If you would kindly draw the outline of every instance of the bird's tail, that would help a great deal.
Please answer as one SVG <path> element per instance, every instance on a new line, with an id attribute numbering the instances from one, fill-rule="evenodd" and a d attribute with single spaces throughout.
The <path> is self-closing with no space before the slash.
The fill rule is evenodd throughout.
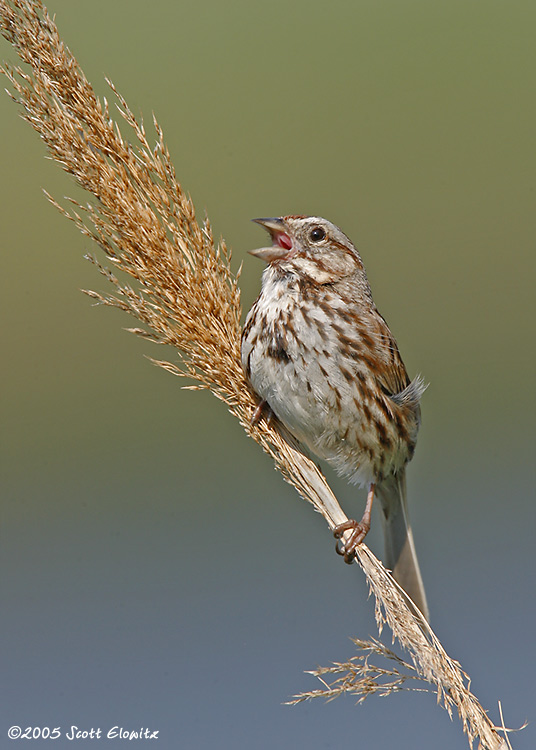
<path id="1" fill-rule="evenodd" d="M 405 470 L 403 469 L 394 476 L 390 477 L 376 487 L 376 492 L 381 504 L 385 544 L 385 566 L 392 571 L 394 578 L 406 592 L 428 621 L 429 615 L 426 597 L 414 545 L 413 537 L 409 521 L 406 496 L 406 489 Z"/>

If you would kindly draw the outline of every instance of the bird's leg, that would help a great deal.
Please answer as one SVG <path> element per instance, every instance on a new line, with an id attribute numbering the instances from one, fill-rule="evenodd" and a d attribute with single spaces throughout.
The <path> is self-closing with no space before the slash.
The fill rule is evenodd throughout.
<path id="1" fill-rule="evenodd" d="M 257 406 L 250 420 L 250 424 L 252 427 L 256 426 L 259 422 L 263 415 L 265 415 L 267 420 L 268 425 L 270 425 L 273 415 L 272 411 L 266 400 L 262 400 Z"/>
<path id="2" fill-rule="evenodd" d="M 337 540 L 336 547 L 337 553 L 344 557 L 346 563 L 351 564 L 355 557 L 357 547 L 364 539 L 370 529 L 371 523 L 371 513 L 374 496 L 375 484 L 371 483 L 369 487 L 365 509 L 361 521 L 349 520 L 334 527 L 333 534 Z M 347 541 L 341 543 L 340 541 L 344 533 L 349 530 L 352 531 Z"/>

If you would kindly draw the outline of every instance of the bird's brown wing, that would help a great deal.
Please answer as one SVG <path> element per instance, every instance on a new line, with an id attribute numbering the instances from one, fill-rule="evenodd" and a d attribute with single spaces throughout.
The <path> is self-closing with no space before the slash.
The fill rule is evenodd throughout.
<path id="1" fill-rule="evenodd" d="M 376 310 L 378 328 L 376 338 L 378 349 L 378 357 L 383 365 L 377 373 L 378 383 L 385 394 L 391 397 L 395 396 L 399 394 L 410 385 L 410 380 L 401 356 L 396 342 L 385 320 Z"/>

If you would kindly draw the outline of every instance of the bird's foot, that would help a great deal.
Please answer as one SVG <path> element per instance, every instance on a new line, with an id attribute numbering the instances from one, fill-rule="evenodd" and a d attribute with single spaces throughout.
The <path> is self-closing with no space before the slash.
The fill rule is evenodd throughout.
<path id="1" fill-rule="evenodd" d="M 257 425 L 260 421 L 263 416 L 265 416 L 269 426 L 272 420 L 273 414 L 271 409 L 266 400 L 262 400 L 257 406 L 250 420 L 250 426 L 253 427 Z"/>
<path id="2" fill-rule="evenodd" d="M 345 562 L 350 564 L 355 560 L 357 547 L 361 544 L 369 531 L 371 526 L 371 511 L 375 489 L 375 484 L 371 483 L 369 486 L 365 510 L 361 521 L 352 520 L 348 520 L 334 527 L 333 531 L 334 535 L 337 540 L 336 546 L 336 550 L 339 555 L 343 556 Z M 352 531 L 348 539 L 342 542 L 342 537 L 346 531 Z"/>
<path id="3" fill-rule="evenodd" d="M 335 526 L 333 533 L 337 540 L 336 547 L 336 551 L 339 555 L 343 556 L 344 560 L 347 564 L 351 564 L 355 559 L 357 547 L 361 544 L 370 529 L 370 523 L 362 521 L 350 520 Z M 350 530 L 353 531 L 347 540 L 343 542 L 342 537 L 345 532 Z"/>

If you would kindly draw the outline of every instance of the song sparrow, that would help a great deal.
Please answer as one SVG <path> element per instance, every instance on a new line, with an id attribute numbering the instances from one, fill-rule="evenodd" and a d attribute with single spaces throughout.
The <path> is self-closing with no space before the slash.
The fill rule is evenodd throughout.
<path id="1" fill-rule="evenodd" d="M 353 483 L 369 488 L 366 506 L 361 522 L 349 521 L 333 530 L 338 540 L 350 528 L 351 538 L 337 548 L 348 563 L 353 561 L 356 548 L 369 530 L 372 501 L 375 493 L 380 499 L 385 537 L 385 564 L 427 618 L 427 605 L 408 518 L 405 485 L 405 467 L 414 452 L 420 420 L 419 400 L 425 387 L 420 377 L 410 381 L 392 334 L 374 304 L 361 257 L 347 236 L 337 226 L 320 217 L 289 216 L 254 220 L 270 232 L 273 245 L 250 252 L 268 263 L 262 278 L 262 289 L 247 317 L 242 338 L 242 363 L 249 382 L 261 400 L 260 408 L 266 405 L 296 438 Z"/>

